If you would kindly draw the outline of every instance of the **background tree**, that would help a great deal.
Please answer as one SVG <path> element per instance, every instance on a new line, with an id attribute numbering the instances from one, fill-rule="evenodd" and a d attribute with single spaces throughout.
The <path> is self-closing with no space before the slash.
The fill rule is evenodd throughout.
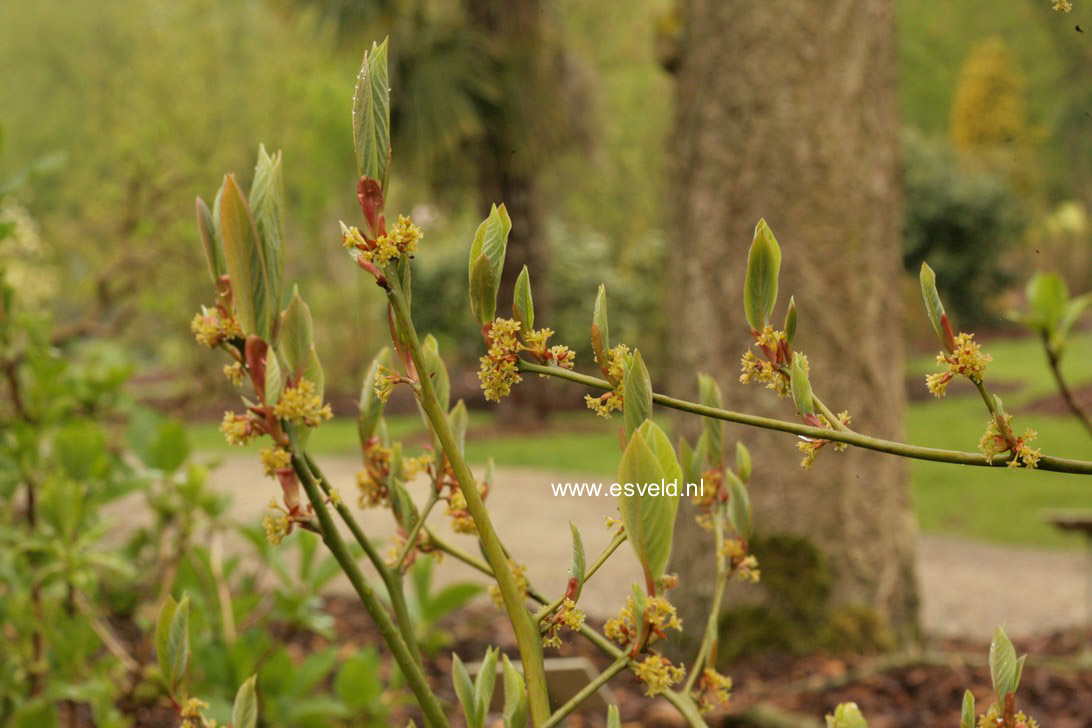
<path id="1" fill-rule="evenodd" d="M 753 342 L 742 319 L 743 265 L 756 221 L 765 216 L 785 252 L 779 313 L 792 292 L 800 305 L 796 346 L 809 354 L 815 390 L 837 411 L 846 409 L 863 428 L 882 437 L 902 437 L 904 403 L 898 254 L 900 203 L 893 1 L 850 0 L 833 4 L 794 0 L 773 4 L 689 0 L 682 5 L 676 64 L 677 82 L 670 206 L 674 216 L 675 251 L 669 256 L 674 310 L 684 312 L 670 328 L 675 392 L 694 393 L 691 371 L 704 370 L 715 376 L 732 408 L 785 415 L 793 406 L 766 389 L 738 384 L 740 355 Z M 782 435 L 736 430 L 728 436 L 742 438 L 755 454 L 756 521 L 772 532 L 790 532 L 807 537 L 832 577 L 827 618 L 856 615 L 852 622 L 890 628 L 889 634 L 904 640 L 917 634 L 917 596 L 914 569 L 914 527 L 903 463 L 860 452 L 824 452 L 805 477 L 790 439 Z M 686 593 L 675 600 L 679 605 L 700 605 L 710 579 L 697 552 L 707 550 L 707 538 L 690 519 L 681 519 L 674 562 Z M 783 566 L 782 579 L 792 580 L 809 556 L 800 548 L 788 549 L 804 561 Z"/>

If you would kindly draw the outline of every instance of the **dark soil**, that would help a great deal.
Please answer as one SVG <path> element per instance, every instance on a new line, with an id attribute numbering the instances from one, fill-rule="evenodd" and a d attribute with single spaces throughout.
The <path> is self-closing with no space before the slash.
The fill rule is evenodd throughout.
<path id="1" fill-rule="evenodd" d="M 1022 407 L 1020 411 L 1054 415 L 1070 415 L 1071 411 L 1060 394 L 1052 394 L 1034 400 Z M 1077 388 L 1072 391 L 1074 398 L 1081 409 L 1085 412 L 1092 412 L 1092 383 L 1083 387 Z"/>

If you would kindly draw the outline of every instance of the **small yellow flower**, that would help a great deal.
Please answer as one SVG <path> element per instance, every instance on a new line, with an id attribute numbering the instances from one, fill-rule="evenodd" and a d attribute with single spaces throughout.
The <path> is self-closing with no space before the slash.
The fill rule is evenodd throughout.
<path id="1" fill-rule="evenodd" d="M 277 471 L 291 468 L 291 453 L 280 447 L 264 448 L 260 453 L 260 457 L 264 474 L 270 477 L 276 477 Z"/>
<path id="2" fill-rule="evenodd" d="M 226 410 L 219 429 L 223 433 L 228 444 L 240 446 L 244 445 L 259 434 L 254 425 L 253 421 L 246 415 L 239 415 Z"/>
<path id="3" fill-rule="evenodd" d="M 979 344 L 973 341 L 974 334 L 961 333 L 955 339 L 955 349 L 951 356 L 942 351 L 937 356 L 937 362 L 948 367 L 946 371 L 927 375 L 926 382 L 928 390 L 938 398 L 945 396 L 948 383 L 956 376 L 965 376 L 976 384 L 981 383 L 987 366 L 992 360 L 992 356 L 982 352 Z"/>
<path id="4" fill-rule="evenodd" d="M 332 412 L 329 405 L 323 405 L 321 399 L 316 392 L 314 384 L 306 379 L 301 379 L 295 387 L 285 388 L 274 408 L 274 414 L 278 419 L 285 420 L 310 427 L 317 427 L 321 422 L 332 418 Z"/>
<path id="5" fill-rule="evenodd" d="M 676 608 L 665 598 L 661 596 L 649 598 L 647 602 L 644 617 L 653 631 L 662 637 L 666 637 L 665 630 L 670 628 L 681 631 L 682 627 L 681 621 L 677 615 Z"/>
<path id="6" fill-rule="evenodd" d="M 224 341 L 242 336 L 241 326 L 235 316 L 225 317 L 218 308 L 210 309 L 202 306 L 201 310 L 191 321 L 191 330 L 199 344 L 208 348 L 214 348 Z"/>
<path id="7" fill-rule="evenodd" d="M 493 321 L 489 328 L 490 345 L 487 354 L 480 358 L 481 367 L 479 373 L 479 378 L 487 400 L 498 402 L 511 391 L 511 386 L 523 381 L 516 365 L 520 346 L 516 337 L 521 325 L 516 320 L 499 318 Z"/>
<path id="8" fill-rule="evenodd" d="M 416 250 L 417 242 L 423 237 L 419 227 L 413 224 L 410 218 L 400 215 L 391 230 L 377 239 L 372 246 L 368 245 L 356 228 L 347 228 L 348 232 L 343 231 L 343 245 L 361 250 L 361 256 L 381 268 L 403 255 L 412 255 Z"/>
<path id="9" fill-rule="evenodd" d="M 585 614 L 577 608 L 572 599 L 567 598 L 563 602 L 558 611 L 551 617 L 546 630 L 543 634 L 543 644 L 546 646 L 559 647 L 561 643 L 560 631 L 563 626 L 573 631 L 579 631 L 585 622 Z"/>
<path id="10" fill-rule="evenodd" d="M 788 375 L 781 371 L 781 367 L 787 365 L 789 351 L 786 336 L 783 331 L 774 330 L 772 326 L 767 325 L 757 336 L 755 345 L 761 350 L 766 359 L 761 359 L 749 350 L 745 352 L 741 360 L 741 375 L 739 379 L 740 383 L 749 383 L 753 382 L 764 383 L 766 387 L 775 391 L 779 397 L 789 397 L 791 393 L 791 381 Z M 802 367 L 806 374 L 810 372 L 809 364 L 806 356 L 801 354 L 800 358 Z"/>
<path id="11" fill-rule="evenodd" d="M 341 225 L 342 235 L 342 243 L 345 248 L 350 249 L 366 249 L 367 243 L 357 227 L 347 227 L 342 221 Z"/>
<path id="12" fill-rule="evenodd" d="M 697 682 L 696 689 L 690 694 L 698 703 L 700 711 L 705 714 L 717 709 L 727 708 L 730 702 L 730 694 L 733 684 L 730 677 L 719 674 L 715 669 L 706 667 Z"/>
<path id="13" fill-rule="evenodd" d="M 663 692 L 684 678 L 685 671 L 683 666 L 674 666 L 671 661 L 653 652 L 634 668 L 635 675 L 646 685 L 646 695 L 650 697 Z"/>
<path id="14" fill-rule="evenodd" d="M 799 440 L 795 446 L 805 455 L 800 464 L 803 469 L 810 469 L 818 453 L 825 445 L 833 443 L 834 450 L 841 453 L 849 446 L 845 443 L 823 439 L 815 439 L 809 438 Z M 837 414 L 837 419 L 844 425 L 849 425 L 852 418 L 846 410 Z M 818 419 L 821 427 L 828 429 L 834 429 L 826 416 L 819 414 Z"/>
<path id="15" fill-rule="evenodd" d="M 618 344 L 609 351 L 607 370 L 609 380 L 617 383 L 613 390 L 597 397 L 585 395 L 586 406 L 600 416 L 609 419 L 613 411 L 622 411 L 624 398 L 624 386 L 622 382 L 624 371 L 624 364 L 625 356 L 629 351 L 628 347 L 622 344 Z"/>
<path id="16" fill-rule="evenodd" d="M 1016 468 L 1023 466 L 1029 469 L 1036 468 L 1042 456 L 1041 449 L 1032 449 L 1029 443 L 1037 438 L 1037 432 L 1029 427 L 1021 437 L 1015 437 L 1010 427 L 1011 415 L 1006 413 L 1001 415 L 1003 426 L 999 425 L 996 416 L 988 422 L 986 431 L 981 438 L 978 446 L 985 456 L 988 462 L 992 462 L 993 458 L 1001 453 L 1010 452 L 1015 456 L 1007 462 L 1007 467 Z"/>
<path id="17" fill-rule="evenodd" d="M 373 386 L 373 391 L 376 397 L 383 403 L 387 403 L 394 388 L 402 379 L 401 375 L 397 372 L 383 365 L 379 365 L 377 369 Z"/>
<path id="18" fill-rule="evenodd" d="M 206 718 L 203 711 L 209 707 L 208 703 L 196 698 L 188 698 L 181 708 L 180 715 L 182 721 L 179 728 L 216 728 L 217 724 L 216 721 Z"/>
<path id="19" fill-rule="evenodd" d="M 740 539 L 725 539 L 720 554 L 728 559 L 736 578 L 754 583 L 759 582 L 761 574 L 756 557 L 747 553 L 747 545 Z"/>
<path id="20" fill-rule="evenodd" d="M 292 522 L 289 516 L 284 513 L 279 513 L 275 515 L 267 514 L 263 519 L 262 524 L 265 531 L 267 540 L 273 545 L 279 545 L 285 536 L 291 532 Z"/>
<path id="21" fill-rule="evenodd" d="M 226 378 L 235 386 L 241 386 L 245 380 L 245 370 L 240 362 L 235 362 L 231 364 L 223 366 L 223 372 Z"/>
<path id="22" fill-rule="evenodd" d="M 604 634 L 610 639 L 623 647 L 628 645 L 637 635 L 635 607 L 632 597 L 627 597 L 626 603 L 620 611 L 617 616 L 608 619 L 604 626 Z"/>
<path id="23" fill-rule="evenodd" d="M 1053 10 L 1064 13 L 1069 13 L 1072 9 L 1072 5 L 1070 0 L 1053 0 Z"/>
<path id="24" fill-rule="evenodd" d="M 336 506 L 340 506 L 342 503 L 342 498 L 340 492 L 337 488 L 331 488 L 329 492 L 328 497 L 331 503 Z"/>
<path id="25" fill-rule="evenodd" d="M 521 596 L 525 599 L 528 593 L 529 585 L 526 575 L 527 566 L 516 563 L 513 559 L 508 559 L 508 565 L 516 584 L 517 589 Z M 490 595 L 497 607 L 504 608 L 504 604 L 503 597 L 499 588 L 496 584 L 489 584 L 489 591 Z"/>

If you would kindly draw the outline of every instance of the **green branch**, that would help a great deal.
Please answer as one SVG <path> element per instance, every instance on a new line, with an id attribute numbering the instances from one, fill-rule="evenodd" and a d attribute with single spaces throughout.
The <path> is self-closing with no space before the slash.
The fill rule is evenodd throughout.
<path id="1" fill-rule="evenodd" d="M 419 665 L 415 660 L 406 643 L 372 587 L 368 583 L 347 547 L 326 507 L 325 494 L 316 481 L 303 457 L 296 453 L 292 454 L 292 466 L 303 485 L 319 522 L 322 539 L 338 562 L 375 623 L 380 634 L 390 649 L 399 667 L 424 714 L 426 721 L 435 728 L 447 728 L 448 722 Z"/>
<path id="2" fill-rule="evenodd" d="M 504 549 L 496 533 L 478 489 L 478 484 L 457 443 L 447 418 L 435 393 L 431 379 L 427 375 L 419 377 L 420 391 L 419 400 L 455 475 L 471 516 L 477 528 L 484 553 L 494 575 L 515 634 L 527 685 L 532 722 L 538 726 L 549 719 L 550 711 L 543 657 L 541 636 L 528 611 L 510 568 Z M 387 277 L 387 296 L 417 372 L 426 374 L 429 370 L 398 276 L 392 272 Z"/>
<path id="3" fill-rule="evenodd" d="M 653 393 L 653 402 L 680 411 L 749 426 L 785 432 L 813 439 L 821 439 L 844 443 L 865 449 L 916 459 L 982 467 L 1002 467 L 1009 459 L 994 458 L 992 462 L 981 454 L 918 446 L 876 438 L 857 433 L 809 426 L 794 422 L 785 421 L 706 406 L 660 394 Z M 550 366 L 544 366 L 520 360 L 518 365 L 522 371 L 553 376 L 597 389 L 609 391 L 615 388 L 605 380 Z M 1044 455 L 1038 462 L 1036 470 L 1092 475 L 1092 462 Z"/>

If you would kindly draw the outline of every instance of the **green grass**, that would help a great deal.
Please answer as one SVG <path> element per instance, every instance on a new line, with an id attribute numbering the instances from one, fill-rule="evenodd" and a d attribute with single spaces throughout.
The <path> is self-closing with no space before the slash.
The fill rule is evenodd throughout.
<path id="1" fill-rule="evenodd" d="M 1045 510 L 1092 507 L 1092 487 L 1079 476 L 957 466 L 914 460 L 910 468 L 915 511 L 923 531 L 1003 543 L 1053 547 L 1079 547 L 1081 538 L 1061 533 L 1042 521 Z M 476 412 L 471 415 L 467 458 L 479 466 L 490 456 L 501 466 L 560 470 L 592 476 L 608 475 L 616 470 L 618 461 L 617 430 L 620 420 L 606 421 L 583 412 L 560 415 L 549 431 L 505 435 L 488 413 Z M 1021 433 L 1027 426 L 1039 431 L 1038 445 L 1051 455 L 1092 458 L 1092 445 L 1083 429 L 1072 417 L 1021 413 L 1021 408 L 1036 397 L 1054 394 L 1053 383 L 1037 341 L 1029 338 L 986 341 L 983 348 L 995 358 L 987 370 L 988 380 L 1004 384 L 1003 399 Z M 920 445 L 974 451 L 988 420 L 983 404 L 974 389 L 953 387 L 949 397 L 912 402 L 907 419 L 909 441 Z M 354 420 L 340 417 L 321 426 L 312 436 L 311 447 L 318 454 L 355 454 L 358 447 Z M 1062 366 L 1073 387 L 1092 381 L 1092 334 L 1085 334 L 1073 340 Z M 388 417 L 389 433 L 414 445 L 424 444 L 423 427 L 417 415 L 401 415 Z M 230 452 L 214 423 L 201 423 L 190 428 L 195 449 L 220 453 Z M 906 368 L 918 380 L 937 368 L 931 356 L 913 357 Z"/>

